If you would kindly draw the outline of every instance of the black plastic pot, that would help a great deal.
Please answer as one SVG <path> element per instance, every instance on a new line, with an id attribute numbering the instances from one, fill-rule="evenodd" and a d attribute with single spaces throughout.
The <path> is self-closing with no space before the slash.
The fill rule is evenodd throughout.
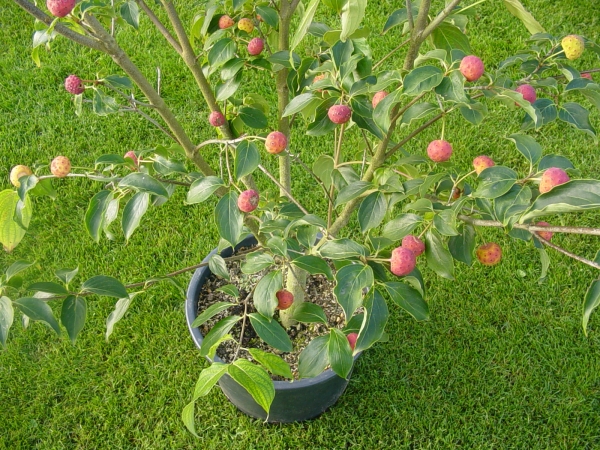
<path id="1" fill-rule="evenodd" d="M 315 377 L 292 382 L 282 381 L 274 381 L 275 395 L 267 422 L 293 422 L 307 420 L 318 416 L 324 412 L 338 400 L 346 388 L 348 380 L 341 378 L 330 369 Z M 211 273 L 208 267 L 203 267 L 196 270 L 188 287 L 186 303 L 186 317 L 188 328 L 197 347 L 201 347 L 203 337 L 199 329 L 191 326 L 197 315 L 198 300 L 203 285 Z M 220 379 L 219 384 L 222 390 L 232 403 L 249 416 L 262 419 L 268 418 L 266 412 L 258 405 L 247 391 L 226 374 Z M 249 236 L 240 243 L 236 248 L 251 246 L 257 244 L 254 236 Z M 234 252 L 229 248 L 220 253 L 224 257 L 230 257 Z M 207 262 L 211 255 L 216 253 L 216 248 L 202 262 Z M 221 361 L 216 355 L 215 361 Z"/>

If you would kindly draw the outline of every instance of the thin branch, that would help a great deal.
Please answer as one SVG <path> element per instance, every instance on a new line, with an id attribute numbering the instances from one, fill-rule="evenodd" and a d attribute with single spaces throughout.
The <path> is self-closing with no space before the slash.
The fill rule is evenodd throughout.
<path id="1" fill-rule="evenodd" d="M 235 139 L 214 139 L 205 141 L 200 144 L 196 146 L 196 151 L 203 147 L 208 145 L 215 144 L 223 144 L 230 145 L 234 144 L 250 139 L 260 139 L 264 140 L 265 139 L 258 136 L 248 136 L 244 135 Z"/>
<path id="2" fill-rule="evenodd" d="M 157 16 L 156 16 L 151 8 L 146 4 L 144 0 L 136 0 L 139 5 L 159 31 L 177 52 L 178 54 L 182 55 L 182 48 L 181 46 L 167 29 Z"/>
<path id="3" fill-rule="evenodd" d="M 301 160 L 298 155 L 290 153 L 290 157 L 291 157 L 297 162 L 315 179 L 326 195 L 330 201 L 333 201 L 332 197 L 329 194 L 329 192 L 324 184 L 324 183 L 313 171 Z"/>
<path id="4" fill-rule="evenodd" d="M 561 247 L 554 244 L 543 238 L 538 234 L 536 232 L 536 237 L 545 245 L 559 252 L 576 260 L 599 270 L 600 270 L 600 264 L 577 255 L 564 249 Z"/>
<path id="5" fill-rule="evenodd" d="M 242 346 L 243 337 L 245 330 L 247 320 L 248 302 L 250 298 L 253 294 L 258 284 L 256 284 L 249 293 L 244 300 L 244 314 L 242 319 L 242 323 L 238 346 L 232 360 L 236 359 Z"/>
<path id="6" fill-rule="evenodd" d="M 374 70 L 378 67 L 386 60 L 394 54 L 404 46 L 409 43 L 411 39 L 409 39 L 411 38 L 407 39 L 401 43 L 395 48 L 387 54 L 379 61 L 374 65 L 372 69 Z M 412 21 L 412 17 L 410 14 L 409 16 Z"/>
<path id="7" fill-rule="evenodd" d="M 407 110 L 427 94 L 424 92 L 418 95 L 403 107 L 395 114 L 391 120 L 391 123 L 395 123 Z"/>
<path id="8" fill-rule="evenodd" d="M 412 4 L 411 0 L 406 0 L 406 6 L 408 21 L 409 27 L 409 31 L 412 31 L 414 27 L 414 20 L 412 14 Z"/>
<path id="9" fill-rule="evenodd" d="M 309 213 L 293 196 L 265 167 L 259 164 L 258 168 L 270 178 L 280 189 L 284 194 L 290 200 L 294 203 L 301 209 L 304 214 L 308 215 Z"/>
<path id="10" fill-rule="evenodd" d="M 453 109 L 451 109 L 445 113 L 441 113 L 437 116 L 431 119 L 420 127 L 415 130 L 388 151 L 385 156 L 386 159 L 392 155 L 400 148 L 413 138 L 413 137 L 417 135 L 427 128 L 432 124 L 443 117 Z"/>
<path id="11" fill-rule="evenodd" d="M 462 1 L 460 0 L 454 0 L 446 6 L 438 15 L 435 19 L 430 22 L 428 26 L 424 29 L 420 36 L 420 40 L 423 41 L 452 13 L 453 9 Z"/>
<path id="12" fill-rule="evenodd" d="M 514 228 L 522 229 L 535 232 L 544 231 L 560 233 L 600 236 L 600 228 L 577 227 L 561 226 L 538 226 L 534 224 L 515 224 Z M 504 228 L 504 223 L 497 221 L 480 219 L 476 219 L 469 216 L 460 214 L 457 218 L 472 225 L 477 226 Z"/>

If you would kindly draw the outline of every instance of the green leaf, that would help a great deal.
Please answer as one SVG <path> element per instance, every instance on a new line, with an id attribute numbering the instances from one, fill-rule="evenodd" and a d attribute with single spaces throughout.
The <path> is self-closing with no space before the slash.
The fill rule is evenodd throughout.
<path id="1" fill-rule="evenodd" d="M 341 22 L 342 32 L 340 37 L 341 41 L 346 41 L 359 27 L 364 17 L 367 4 L 367 0 L 346 0 L 341 11 Z"/>
<path id="2" fill-rule="evenodd" d="M 115 99 L 107 95 L 100 90 L 95 87 L 93 91 L 93 96 L 92 105 L 94 113 L 95 113 L 101 116 L 108 115 L 116 112 L 119 110 L 119 106 Z"/>
<path id="3" fill-rule="evenodd" d="M 596 131 L 589 121 L 589 111 L 577 103 L 568 102 L 561 105 L 558 115 L 559 119 L 570 124 L 570 125 L 587 133 L 593 137 L 595 142 L 597 143 Z"/>
<path id="4" fill-rule="evenodd" d="M 587 291 L 585 295 L 583 307 L 583 313 L 582 324 L 584 332 L 587 337 L 587 327 L 591 313 L 600 305 L 600 280 L 594 280 L 591 284 Z"/>
<path id="5" fill-rule="evenodd" d="M 301 42 L 313 20 L 313 18 L 319 3 L 319 0 L 312 0 L 305 9 L 299 24 L 291 40 L 290 49 L 291 50 L 295 49 L 300 42 Z"/>
<path id="6" fill-rule="evenodd" d="M 243 79 L 243 71 L 239 71 L 236 75 L 228 79 L 223 83 L 218 83 L 215 88 L 215 96 L 216 100 L 220 102 L 228 99 L 236 93 Z"/>
<path id="7" fill-rule="evenodd" d="M 235 56 L 236 48 L 236 44 L 232 39 L 228 38 L 223 38 L 216 42 L 213 46 L 208 53 L 208 62 L 212 70 L 214 70 L 224 64 Z"/>
<path id="8" fill-rule="evenodd" d="M 251 107 L 246 106 L 239 109 L 238 113 L 238 117 L 242 120 L 244 124 L 252 128 L 258 129 L 262 129 L 268 127 L 268 123 L 267 119 L 263 112 L 259 109 Z"/>
<path id="9" fill-rule="evenodd" d="M 221 292 L 222 292 L 235 298 L 239 298 L 240 294 L 238 289 L 235 285 L 231 284 L 228 284 L 217 289 L 216 291 Z"/>
<path id="10" fill-rule="evenodd" d="M 529 207 L 532 196 L 531 189 L 527 186 L 514 185 L 507 193 L 495 200 L 494 205 L 494 210 L 497 218 L 506 226 L 512 226 L 520 214 Z"/>
<path id="11" fill-rule="evenodd" d="M 5 273 L 6 277 L 6 281 L 9 281 L 12 277 L 25 270 L 34 264 L 23 260 L 19 260 L 17 261 L 16 261 L 7 269 Z"/>
<path id="12" fill-rule="evenodd" d="M 541 265 L 542 263 L 542 268 L 540 276 L 538 280 L 538 284 L 542 284 L 545 281 L 550 263 L 550 259 L 547 253 L 544 248 L 538 248 L 538 251 L 540 255 Z"/>
<path id="13" fill-rule="evenodd" d="M 20 185 L 17 190 L 19 197 L 21 201 L 25 201 L 27 194 L 30 190 L 34 189 L 38 183 L 38 177 L 34 175 L 26 175 L 28 176 L 23 176 L 19 178 Z"/>
<path id="14" fill-rule="evenodd" d="M 266 247 L 275 255 L 287 257 L 287 245 L 286 241 L 282 238 L 278 236 L 273 236 L 272 238 L 268 239 Z"/>
<path id="15" fill-rule="evenodd" d="M 239 179 L 253 172 L 257 168 L 260 163 L 260 155 L 257 147 L 255 143 L 247 141 L 241 141 L 236 148 L 235 152 L 234 171 L 235 177 Z"/>
<path id="16" fill-rule="evenodd" d="M 391 240 L 396 241 L 400 240 L 404 237 L 412 232 L 423 220 L 421 216 L 409 213 L 407 214 L 402 214 L 384 225 L 382 236 Z"/>
<path id="17" fill-rule="evenodd" d="M 438 233 L 434 231 L 428 231 L 426 234 L 426 249 L 425 253 L 428 266 L 440 276 L 451 280 L 455 279 L 453 273 L 454 271 L 453 259 L 449 251 L 445 247 Z"/>
<path id="18" fill-rule="evenodd" d="M 272 320 L 258 313 L 253 313 L 248 315 L 250 319 L 252 326 L 260 338 L 269 345 L 283 352 L 291 352 L 293 348 L 292 343 L 286 331 L 276 320 Z"/>
<path id="19" fill-rule="evenodd" d="M 385 327 L 389 316 L 389 313 L 385 299 L 377 289 L 372 289 L 366 296 L 364 301 L 365 315 L 359 333 L 354 352 L 359 352 L 371 347 L 375 343 L 379 341 L 383 336 Z"/>
<path id="20" fill-rule="evenodd" d="M 285 109 L 282 117 L 287 117 L 294 114 L 301 113 L 305 110 L 309 110 L 313 111 L 315 107 L 324 101 L 320 98 L 315 96 L 315 94 L 311 92 L 308 93 L 304 93 L 297 96 L 292 99 Z"/>
<path id="21" fill-rule="evenodd" d="M 544 126 L 554 121 L 558 116 L 558 111 L 556 106 L 552 100 L 543 98 L 537 100 L 533 103 L 533 107 L 538 111 L 541 117 L 541 122 L 538 127 Z M 526 115 L 523 120 L 522 127 L 520 127 L 524 130 L 534 128 L 536 124 L 534 123 L 532 118 L 528 115 Z"/>
<path id="22" fill-rule="evenodd" d="M 381 101 L 378 104 L 373 111 L 373 119 L 378 127 L 383 131 L 387 132 L 390 126 L 391 122 L 391 112 L 396 105 L 401 101 L 402 96 L 402 92 L 399 90 L 395 90 L 388 95 Z"/>
<path id="23" fill-rule="evenodd" d="M 566 170 L 569 169 L 574 169 L 574 165 L 566 157 L 558 155 L 550 154 L 552 155 L 547 155 L 542 158 L 538 165 L 538 170 L 544 170 L 553 167 L 561 168 Z"/>
<path id="24" fill-rule="evenodd" d="M 268 414 L 275 395 L 275 391 L 273 383 L 268 373 L 263 368 L 252 363 L 245 359 L 238 359 L 233 364 L 228 367 L 228 373 L 234 380 L 247 390 L 253 398 Z"/>
<path id="25" fill-rule="evenodd" d="M 119 322 L 123 318 L 136 294 L 132 294 L 118 300 L 113 311 L 108 315 L 106 322 L 106 329 L 105 338 L 107 342 L 113 331 L 115 324 Z"/>
<path id="26" fill-rule="evenodd" d="M 234 247 L 237 243 L 243 227 L 243 215 L 237 205 L 238 197 L 237 193 L 230 191 L 220 199 L 215 209 L 215 219 L 220 236 Z"/>
<path id="27" fill-rule="evenodd" d="M 196 432 L 194 421 L 194 412 L 195 402 L 190 402 L 184 407 L 182 411 L 181 418 L 188 431 L 197 438 L 200 438 Z"/>
<path id="28" fill-rule="evenodd" d="M 17 193 L 10 189 L 0 192 L 0 242 L 4 246 L 5 251 L 10 252 L 17 246 L 24 236 L 30 221 L 32 212 L 31 202 L 28 196 L 24 207 L 21 211 L 21 225 L 14 220 L 15 211 L 20 200 Z"/>
<path id="29" fill-rule="evenodd" d="M 60 327 L 54 316 L 50 307 L 47 303 L 37 298 L 31 298 L 25 297 L 12 302 L 18 307 L 20 311 L 34 321 L 42 321 L 49 325 L 55 331 L 57 335 L 61 335 Z"/>
<path id="30" fill-rule="evenodd" d="M 471 267 L 473 254 L 475 246 L 475 231 L 474 227 L 466 223 L 459 231 L 460 235 L 450 237 L 448 244 L 450 253 L 455 260 L 462 262 Z"/>
<path id="31" fill-rule="evenodd" d="M 14 312 L 11 300 L 8 297 L 2 296 L 0 298 L 0 341 L 4 347 L 8 338 L 8 334 L 13 322 L 14 318 Z"/>
<path id="32" fill-rule="evenodd" d="M 137 30 L 139 27 L 139 9 L 137 3 L 131 0 L 122 4 L 120 11 L 121 16 L 126 22 Z"/>
<path id="33" fill-rule="evenodd" d="M 324 274 L 328 279 L 333 280 L 333 275 L 331 269 L 327 263 L 322 259 L 316 256 L 310 255 L 306 255 L 295 259 L 292 262 L 292 264 L 303 270 L 307 271 L 311 274 Z"/>
<path id="34" fill-rule="evenodd" d="M 230 280 L 230 276 L 224 259 L 218 254 L 214 254 L 209 260 L 209 269 L 213 274 L 225 279 Z"/>
<path id="35" fill-rule="evenodd" d="M 270 319 L 278 305 L 278 301 L 276 297 L 276 292 L 282 288 L 283 278 L 280 270 L 276 270 L 268 273 L 262 277 L 256 286 L 253 296 L 253 303 L 257 311 L 262 315 Z"/>
<path id="36" fill-rule="evenodd" d="M 309 378 L 314 377 L 322 373 L 329 364 L 328 346 L 329 342 L 329 335 L 323 335 L 312 340 L 301 353 L 299 357 L 298 370 L 300 378 Z"/>
<path id="37" fill-rule="evenodd" d="M 129 90 L 133 89 L 133 84 L 131 80 L 127 76 L 115 75 L 109 75 L 102 80 L 107 84 L 119 89 Z"/>
<path id="38" fill-rule="evenodd" d="M 142 192 L 146 192 L 160 196 L 169 197 L 168 192 L 161 182 L 147 174 L 138 172 L 134 172 L 124 177 L 119 183 L 119 187 L 130 187 Z"/>
<path id="39" fill-rule="evenodd" d="M 448 76 L 443 78 L 442 82 L 435 88 L 435 92 L 447 101 L 457 103 L 470 103 L 465 93 L 464 86 L 465 78 L 459 71 L 454 71 Z"/>
<path id="40" fill-rule="evenodd" d="M 227 302 L 217 302 L 209 307 L 196 317 L 191 326 L 194 328 L 200 326 L 222 311 L 226 310 L 235 304 Z"/>
<path id="41" fill-rule="evenodd" d="M 537 197 L 527 212 L 520 218 L 519 222 L 524 223 L 536 217 L 553 214 L 600 209 L 600 181 L 596 180 L 574 180 L 564 184 L 556 186 L 550 191 Z"/>
<path id="42" fill-rule="evenodd" d="M 531 14 L 523 7 L 522 3 L 518 0 L 503 0 L 503 2 L 508 11 L 516 17 L 521 20 L 521 21 L 532 35 L 538 33 L 545 33 L 544 29 Z"/>
<path id="43" fill-rule="evenodd" d="M 384 194 L 379 190 L 368 195 L 362 202 L 358 211 L 358 220 L 363 234 L 370 229 L 378 226 L 382 221 L 387 211 L 387 202 Z"/>
<path id="44" fill-rule="evenodd" d="M 427 65 L 416 68 L 407 74 L 404 79 L 403 94 L 415 96 L 423 92 L 428 91 L 438 86 L 442 82 L 444 75 L 442 70 L 434 66 Z"/>
<path id="45" fill-rule="evenodd" d="M 195 180 L 192 184 L 188 192 L 186 202 L 189 204 L 199 203 L 206 200 L 218 189 L 225 186 L 224 182 L 221 178 L 214 176 L 208 176 Z"/>
<path id="46" fill-rule="evenodd" d="M 322 257 L 337 260 L 353 258 L 353 257 L 366 256 L 366 249 L 361 245 L 349 239 L 337 239 L 328 241 L 319 249 L 319 252 Z"/>
<path id="47" fill-rule="evenodd" d="M 327 318 L 322 308 L 315 304 L 305 301 L 304 300 L 294 311 L 293 318 L 299 322 L 310 323 L 322 323 L 326 325 L 328 324 Z"/>
<path id="48" fill-rule="evenodd" d="M 429 320 L 429 309 L 421 294 L 417 290 L 402 282 L 385 282 L 384 286 L 390 297 L 395 303 L 406 311 L 418 321 Z"/>
<path id="49" fill-rule="evenodd" d="M 421 102 L 413 105 L 406 110 L 402 116 L 401 125 L 410 125 L 413 120 L 417 120 L 421 119 L 438 110 L 438 106 L 428 102 Z"/>
<path id="50" fill-rule="evenodd" d="M 373 183 L 362 181 L 356 181 L 345 186 L 340 192 L 337 198 L 335 203 L 335 207 L 339 206 L 358 197 L 371 190 L 375 190 L 376 188 Z"/>
<path id="51" fill-rule="evenodd" d="M 483 170 L 479 175 L 481 182 L 473 194 L 474 197 L 493 199 L 501 196 L 508 192 L 518 179 L 517 173 L 513 170 L 507 167 L 501 166 L 493 166 Z"/>
<path id="52" fill-rule="evenodd" d="M 201 397 L 206 396 L 212 388 L 227 371 L 229 365 L 217 362 L 214 362 L 202 370 L 195 386 L 192 402 L 196 401 Z"/>
<path id="53" fill-rule="evenodd" d="M 60 269 L 56 270 L 55 275 L 64 283 L 68 285 L 74 278 L 78 273 L 78 267 L 74 268 L 76 269 Z"/>
<path id="54" fill-rule="evenodd" d="M 242 272 L 246 274 L 251 274 L 259 272 L 264 269 L 269 267 L 273 265 L 274 261 L 273 257 L 269 254 L 262 251 L 258 251 L 247 254 L 246 259 L 242 264 L 241 267 Z"/>
<path id="55" fill-rule="evenodd" d="M 347 378 L 352 368 L 353 363 L 352 350 L 345 334 L 340 329 L 332 328 L 329 336 L 328 349 L 329 360 L 333 371 L 342 378 Z"/>
<path id="56" fill-rule="evenodd" d="M 233 326 L 242 318 L 236 315 L 232 315 L 234 316 L 229 316 L 222 319 L 213 326 L 209 332 L 204 338 L 200 350 L 200 355 L 204 357 L 208 355 L 213 345 L 220 341 L 222 337 L 228 334 Z"/>
<path id="57" fill-rule="evenodd" d="M 28 290 L 38 291 L 51 294 L 62 295 L 68 295 L 69 293 L 67 289 L 63 286 L 57 283 L 49 282 L 39 282 L 28 286 Z"/>
<path id="58" fill-rule="evenodd" d="M 514 142 L 519 152 L 532 164 L 537 164 L 542 156 L 542 147 L 538 144 L 536 140 L 530 136 L 526 135 L 518 134 L 512 134 L 507 138 Z"/>
<path id="59" fill-rule="evenodd" d="M 88 279 L 83 284 L 81 288 L 82 292 L 90 292 L 100 296 L 106 296 L 119 298 L 129 297 L 126 289 L 122 283 L 113 277 L 99 275 Z"/>
<path id="60" fill-rule="evenodd" d="M 276 10 L 270 7 L 263 5 L 257 5 L 256 10 L 257 14 L 261 16 L 265 23 L 274 28 L 278 27 L 279 19 L 278 14 Z"/>
<path id="61" fill-rule="evenodd" d="M 433 225 L 436 230 L 442 235 L 447 236 L 454 236 L 458 235 L 458 231 L 456 230 L 455 225 L 456 219 L 455 219 L 453 211 L 448 209 L 435 214 L 433 218 Z"/>
<path id="62" fill-rule="evenodd" d="M 466 54 L 472 54 L 468 38 L 459 28 L 447 22 L 442 22 L 439 26 L 434 29 L 431 35 L 432 41 L 435 48 L 446 50 L 449 55 L 453 49 L 460 49 Z"/>
<path id="63" fill-rule="evenodd" d="M 408 21 L 408 10 L 405 8 L 400 8 L 402 9 L 395 10 L 388 18 L 382 30 L 382 34 L 384 34 L 392 28 L 396 26 L 401 25 Z M 413 8 L 413 14 L 419 10 Z"/>
<path id="64" fill-rule="evenodd" d="M 347 322 L 352 316 L 356 310 L 362 304 L 363 292 L 364 288 L 370 289 L 374 283 L 373 271 L 370 266 L 359 264 L 350 264 L 341 268 L 336 274 L 336 285 L 334 289 L 334 293 L 338 302 L 343 308 Z"/>
<path id="65" fill-rule="evenodd" d="M 459 110 L 460 110 L 462 116 L 468 121 L 474 125 L 480 125 L 483 121 L 488 112 L 487 108 L 485 104 L 475 102 L 470 104 L 469 107 L 465 106 L 460 106 Z"/>
<path id="66" fill-rule="evenodd" d="M 273 374 L 284 377 L 289 379 L 293 379 L 293 375 L 289 366 L 282 358 L 272 353 L 266 352 L 259 349 L 251 348 L 250 347 L 249 352 L 254 360 L 263 366 Z"/>
<path id="67" fill-rule="evenodd" d="M 61 322 L 66 329 L 72 343 L 74 344 L 77 336 L 83 328 L 86 319 L 87 309 L 87 304 L 84 298 L 72 295 L 69 296 L 63 301 L 61 315 Z"/>
<path id="68" fill-rule="evenodd" d="M 139 225 L 142 217 L 147 211 L 151 195 L 146 192 L 138 192 L 128 201 L 123 211 L 122 223 L 125 239 L 128 240 Z"/>

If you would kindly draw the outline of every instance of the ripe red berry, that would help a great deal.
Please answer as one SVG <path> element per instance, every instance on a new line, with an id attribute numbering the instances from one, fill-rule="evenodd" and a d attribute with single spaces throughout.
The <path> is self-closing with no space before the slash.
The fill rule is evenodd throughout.
<path id="1" fill-rule="evenodd" d="M 209 122 L 212 126 L 217 127 L 219 127 L 225 124 L 225 118 L 221 112 L 217 111 L 212 111 L 209 116 Z"/>
<path id="2" fill-rule="evenodd" d="M 473 160 L 473 164 L 475 172 L 479 175 L 484 169 L 491 167 L 495 165 L 494 161 L 488 156 L 484 155 L 480 155 Z"/>
<path id="3" fill-rule="evenodd" d="M 498 244 L 494 243 L 488 243 L 482 245 L 478 247 L 476 251 L 476 255 L 478 259 L 482 264 L 490 266 L 494 265 L 499 263 L 502 257 L 502 252 L 501 248 Z"/>
<path id="4" fill-rule="evenodd" d="M 218 25 L 220 29 L 226 29 L 234 25 L 235 23 L 231 17 L 227 15 L 222 15 L 219 19 Z"/>
<path id="5" fill-rule="evenodd" d="M 435 162 L 444 162 L 449 160 L 451 156 L 453 151 L 452 147 L 450 143 L 444 140 L 434 140 L 428 145 L 427 149 L 427 153 L 430 159 Z"/>
<path id="6" fill-rule="evenodd" d="M 531 103 L 535 102 L 537 98 L 536 92 L 534 87 L 528 84 L 524 84 L 517 87 L 516 92 L 518 92 L 522 95 L 524 99 Z"/>
<path id="7" fill-rule="evenodd" d="M 280 310 L 285 310 L 292 306 L 294 299 L 293 294 L 285 289 L 280 290 L 276 292 L 276 297 L 278 300 L 278 307 L 276 307 Z"/>
<path id="8" fill-rule="evenodd" d="M 351 117 L 352 112 L 350 108 L 346 105 L 334 105 L 328 109 L 328 116 L 330 120 L 334 123 L 339 124 L 343 124 L 349 121 Z"/>
<path id="9" fill-rule="evenodd" d="M 350 333 L 346 336 L 352 350 L 354 350 L 356 345 L 356 342 L 358 337 L 358 333 Z"/>
<path id="10" fill-rule="evenodd" d="M 459 70 L 465 77 L 467 81 L 476 81 L 483 75 L 484 71 L 484 65 L 481 59 L 476 56 L 471 55 L 463 58 L 461 62 Z"/>
<path id="11" fill-rule="evenodd" d="M 414 253 L 415 257 L 417 257 L 425 252 L 425 245 L 423 241 L 419 237 L 412 235 L 406 235 L 402 240 L 402 247 L 410 250 Z"/>
<path id="12" fill-rule="evenodd" d="M 83 93 L 85 89 L 81 79 L 75 75 L 69 75 L 65 80 L 64 85 L 66 90 L 70 93 L 76 95 Z"/>
<path id="13" fill-rule="evenodd" d="M 61 18 L 67 16 L 72 11 L 76 4 L 76 0 L 47 0 L 46 5 L 48 9 L 53 16 Z"/>
<path id="14" fill-rule="evenodd" d="M 385 91 L 378 91 L 378 92 L 374 94 L 372 101 L 372 107 L 374 108 L 389 94 Z"/>
<path id="15" fill-rule="evenodd" d="M 68 158 L 64 156 L 56 156 L 52 161 L 50 167 L 51 173 L 58 178 L 63 178 L 67 176 L 70 172 L 71 168 L 71 164 Z"/>
<path id="16" fill-rule="evenodd" d="M 287 138 L 284 133 L 278 131 L 274 131 L 269 134 L 266 139 L 265 143 L 265 147 L 268 153 L 274 154 L 278 154 L 284 151 L 287 146 Z"/>
<path id="17" fill-rule="evenodd" d="M 552 167 L 554 168 L 548 168 L 542 175 L 539 187 L 539 190 L 541 194 L 548 192 L 556 186 L 567 182 L 571 179 L 566 172 L 566 171 L 560 168 Z"/>
<path id="18" fill-rule="evenodd" d="M 249 54 L 253 56 L 257 56 L 258 55 L 263 51 L 264 47 L 264 43 L 263 39 L 259 38 L 253 38 L 248 44 L 247 49 Z"/>
<path id="19" fill-rule="evenodd" d="M 553 232 L 547 231 L 536 231 L 535 233 L 537 234 L 544 239 L 548 241 L 550 241 L 553 235 Z M 534 225 L 544 227 L 550 226 L 550 224 L 541 220 Z"/>
<path id="20" fill-rule="evenodd" d="M 405 276 L 412 272 L 416 265 L 416 257 L 414 253 L 407 248 L 401 246 L 396 248 L 392 251 L 391 260 L 390 258 L 391 267 L 390 269 L 393 274 L 399 276 Z"/>
<path id="21" fill-rule="evenodd" d="M 259 201 L 259 193 L 254 190 L 246 190 L 239 195 L 237 204 L 239 209 L 243 212 L 248 213 L 254 211 L 258 207 Z"/>

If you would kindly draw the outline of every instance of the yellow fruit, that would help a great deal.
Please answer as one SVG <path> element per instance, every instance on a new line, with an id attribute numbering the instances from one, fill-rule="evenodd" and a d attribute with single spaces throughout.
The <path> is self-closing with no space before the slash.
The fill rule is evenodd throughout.
<path id="1" fill-rule="evenodd" d="M 584 50 L 585 44 L 582 38 L 576 35 L 570 35 L 563 38 L 561 42 L 565 55 L 569 60 L 574 60 L 579 58 L 582 54 Z"/>
<path id="2" fill-rule="evenodd" d="M 30 175 L 34 174 L 33 173 L 30 168 L 24 165 L 17 165 L 12 168 L 10 175 L 10 180 L 13 185 L 18 188 L 20 185 L 19 179 L 24 176 Z"/>
<path id="3" fill-rule="evenodd" d="M 243 31 L 250 33 L 254 30 L 254 25 L 251 19 L 246 18 L 242 18 L 238 23 L 238 28 Z"/>

